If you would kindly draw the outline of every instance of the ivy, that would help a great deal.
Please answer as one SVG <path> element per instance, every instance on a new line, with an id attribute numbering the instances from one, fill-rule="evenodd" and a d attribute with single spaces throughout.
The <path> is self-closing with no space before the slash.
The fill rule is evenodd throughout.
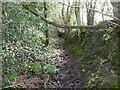
<path id="1" fill-rule="evenodd" d="M 22 3 L 12 2 L 5 2 L 7 3 L 3 3 L 2 7 L 3 11 L 2 22 L 3 20 L 3 37 L 4 43 L 2 53 L 2 58 L 1 60 L 3 64 L 2 63 L 3 75 L 3 80 L 2 78 L 3 83 L 2 87 L 5 87 L 10 85 L 11 84 L 11 80 L 13 81 L 19 77 L 21 75 L 30 75 L 30 77 L 38 76 L 39 78 L 44 76 L 45 73 L 48 77 L 49 74 L 56 74 L 57 72 L 57 68 L 51 63 L 48 55 L 50 54 L 49 49 L 49 47 L 45 47 L 45 46 L 42 40 L 44 40 L 45 36 L 44 31 L 48 30 L 46 29 L 48 28 L 43 25 L 40 25 L 41 21 L 36 17 L 31 14 L 23 8 L 21 6 Z M 35 6 L 34 8 L 36 7 L 36 3 L 32 2 L 27 2 L 25 3 L 31 6 Z M 47 77 L 43 78 L 46 79 Z M 48 87 L 50 87 L 49 84 Z M 38 5 L 39 7 L 39 4 Z M 47 64 L 44 64 L 45 63 Z M 42 79 L 41 80 L 42 82 Z"/>

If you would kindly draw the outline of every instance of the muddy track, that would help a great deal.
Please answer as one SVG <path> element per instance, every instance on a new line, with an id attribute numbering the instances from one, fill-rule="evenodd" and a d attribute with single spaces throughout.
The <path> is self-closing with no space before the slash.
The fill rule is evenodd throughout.
<path id="1" fill-rule="evenodd" d="M 77 67 L 75 60 L 75 58 L 73 56 L 68 50 L 64 43 L 64 40 L 61 38 L 57 37 L 56 39 L 56 43 L 55 44 L 58 51 L 59 49 L 60 53 L 60 59 L 56 59 L 58 60 L 56 65 L 57 65 L 58 70 L 59 68 L 59 72 L 56 79 L 58 81 L 60 89 L 61 88 L 80 88 L 81 84 L 81 78 L 79 70 Z"/>

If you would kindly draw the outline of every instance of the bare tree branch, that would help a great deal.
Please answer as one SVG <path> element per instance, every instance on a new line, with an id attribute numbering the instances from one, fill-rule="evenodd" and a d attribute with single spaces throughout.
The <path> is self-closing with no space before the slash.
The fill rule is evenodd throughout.
<path id="1" fill-rule="evenodd" d="M 92 29 L 90 30 L 95 29 L 97 30 L 102 29 L 108 28 L 112 25 L 110 25 L 106 23 L 104 23 L 99 25 L 95 25 L 81 26 L 74 26 L 61 24 L 58 24 L 54 22 L 52 22 L 43 17 L 34 11 L 26 5 L 24 5 L 22 4 L 23 7 L 27 9 L 26 10 L 30 11 L 32 13 L 38 17 L 39 17 L 44 21 L 49 24 L 53 25 L 60 28 L 64 28 L 75 29 L 90 29 L 88 30 Z"/>
<path id="2" fill-rule="evenodd" d="M 119 19 L 116 17 L 115 17 L 112 15 L 107 14 L 100 11 L 96 10 L 92 8 L 87 7 L 87 9 L 90 9 L 94 11 L 102 14 L 110 17 L 119 21 L 120 21 L 120 19 Z M 57 2 L 59 3 L 67 6 L 73 8 L 83 8 L 85 7 L 75 6 L 71 6 L 61 2 Z"/>
<path id="3" fill-rule="evenodd" d="M 22 4 L 22 6 L 35 15 L 39 17 L 40 15 L 34 11 L 26 5 Z"/>

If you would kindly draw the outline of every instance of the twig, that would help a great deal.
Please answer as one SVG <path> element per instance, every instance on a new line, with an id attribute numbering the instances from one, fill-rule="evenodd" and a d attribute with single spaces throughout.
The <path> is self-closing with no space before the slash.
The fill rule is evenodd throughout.
<path id="1" fill-rule="evenodd" d="M 45 82 L 44 85 L 46 88 L 46 85 L 49 80 L 49 74 L 48 77 Z"/>

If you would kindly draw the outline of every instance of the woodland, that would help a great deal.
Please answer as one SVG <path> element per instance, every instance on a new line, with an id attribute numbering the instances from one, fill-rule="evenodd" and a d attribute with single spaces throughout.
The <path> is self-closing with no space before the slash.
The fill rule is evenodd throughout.
<path id="1" fill-rule="evenodd" d="M 1 75 L 0 79 L 1 83 L 1 89 L 12 88 L 18 90 L 22 88 L 68 88 L 109 88 L 120 88 L 120 1 L 118 0 L 112 1 L 114 0 L 91 0 L 82 2 L 81 0 L 75 0 L 68 1 L 64 0 L 60 2 L 45 2 L 47 1 L 39 2 L 7 2 L 4 0 L 0 3 L 0 7 L 1 5 L 0 12 L 1 19 L 0 42 L 1 47 L 0 50 L 0 63 L 1 69 L 0 71 Z"/>

